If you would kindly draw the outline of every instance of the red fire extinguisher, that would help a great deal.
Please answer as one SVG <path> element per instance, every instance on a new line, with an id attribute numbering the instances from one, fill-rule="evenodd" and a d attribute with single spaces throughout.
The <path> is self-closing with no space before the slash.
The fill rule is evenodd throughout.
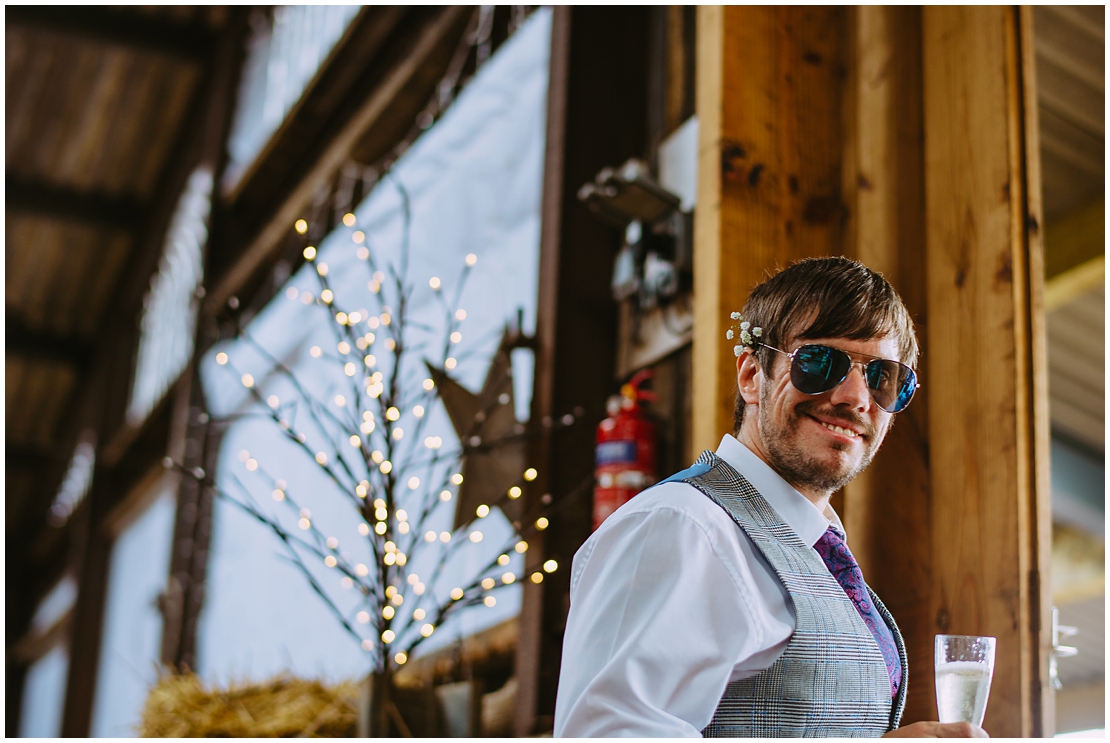
<path id="1" fill-rule="evenodd" d="M 656 424 L 644 414 L 640 406 L 640 401 L 656 399 L 654 392 L 640 389 L 640 385 L 652 376 L 650 368 L 639 372 L 626 384 L 622 386 L 620 395 L 611 397 L 608 408 L 609 416 L 598 425 L 593 516 L 593 530 L 597 529 L 608 516 L 642 490 L 654 484 L 656 477 Z"/>

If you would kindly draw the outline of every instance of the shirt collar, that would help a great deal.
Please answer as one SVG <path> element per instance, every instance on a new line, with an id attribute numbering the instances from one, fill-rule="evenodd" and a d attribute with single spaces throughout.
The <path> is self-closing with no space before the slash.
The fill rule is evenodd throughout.
<path id="1" fill-rule="evenodd" d="M 812 548 L 831 525 L 843 534 L 843 526 L 838 516 L 830 505 L 824 514 L 810 501 L 795 489 L 765 462 L 730 434 L 725 434 L 716 452 L 718 456 L 743 475 L 802 540 Z"/>

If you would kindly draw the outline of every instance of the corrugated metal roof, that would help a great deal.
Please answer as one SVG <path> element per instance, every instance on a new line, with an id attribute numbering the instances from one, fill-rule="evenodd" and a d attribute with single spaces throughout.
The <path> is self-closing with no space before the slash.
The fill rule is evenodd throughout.
<path id="1" fill-rule="evenodd" d="M 1045 220 L 1049 222 L 1099 197 L 1104 192 L 1104 8 L 1100 6 L 1035 6 L 1033 13 Z"/>
<path id="2" fill-rule="evenodd" d="M 1105 443 L 1105 371 L 1104 354 L 1105 339 L 1104 288 L 1100 287 L 1046 314 L 1049 374 L 1050 413 L 1053 428 L 1098 450 L 1103 450 Z"/>
<path id="3" fill-rule="evenodd" d="M 99 326 L 108 297 L 133 243 L 132 237 L 126 232 L 53 219 L 12 215 L 6 220 L 5 291 L 7 313 L 20 317 L 27 326 L 62 336 L 74 335 L 90 340 Z"/>
<path id="4" fill-rule="evenodd" d="M 32 491 L 41 496 L 49 476 L 42 457 L 33 453 L 44 448 L 55 459 L 64 460 L 67 453 L 59 451 L 66 430 L 65 405 L 72 405 L 87 368 L 90 353 L 109 319 L 106 315 L 144 227 L 197 98 L 207 54 L 205 41 L 227 15 L 226 8 L 7 8 L 5 40 L 6 205 L 5 303 L 8 340 L 6 355 L 8 524 Z M 177 47 L 161 54 L 158 39 Z"/>
<path id="5" fill-rule="evenodd" d="M 152 194 L 182 123 L 200 74 L 196 65 L 146 52 L 136 52 L 93 41 L 74 42 L 71 38 L 36 29 L 8 28 L 6 32 L 6 152 L 8 173 L 87 191 L 100 191 L 112 195 L 129 194 L 144 200 Z"/>

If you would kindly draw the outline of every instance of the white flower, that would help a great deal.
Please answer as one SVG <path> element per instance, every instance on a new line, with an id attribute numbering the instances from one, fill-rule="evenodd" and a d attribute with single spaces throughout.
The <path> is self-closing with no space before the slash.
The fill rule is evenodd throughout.
<path id="1" fill-rule="evenodd" d="M 733 339 L 734 335 L 734 331 L 730 328 L 726 333 L 726 339 L 730 340 Z"/>
<path id="2" fill-rule="evenodd" d="M 740 329 L 744 331 L 748 330 L 751 326 L 750 322 L 745 321 L 740 324 Z"/>
<path id="3" fill-rule="evenodd" d="M 747 345 L 751 345 L 752 341 L 752 337 L 749 332 L 745 330 L 741 332 L 740 338 L 743 344 Z"/>
<path id="4" fill-rule="evenodd" d="M 762 328 L 758 327 L 756 327 L 752 329 L 752 334 L 757 338 L 762 336 Z"/>
<path id="5" fill-rule="evenodd" d="M 742 346 L 738 345 L 735 345 L 733 351 L 734 349 L 734 355 L 737 357 L 741 356 L 740 355 L 742 350 Z"/>
<path id="6" fill-rule="evenodd" d="M 738 312 L 732 312 L 730 316 L 732 320 L 736 320 L 741 319 L 741 314 Z"/>

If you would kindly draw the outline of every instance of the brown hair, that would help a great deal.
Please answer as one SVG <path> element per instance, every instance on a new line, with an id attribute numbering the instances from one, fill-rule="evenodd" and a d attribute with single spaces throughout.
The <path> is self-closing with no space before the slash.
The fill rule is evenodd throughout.
<path id="1" fill-rule="evenodd" d="M 901 362 L 915 368 L 919 351 L 912 319 L 897 292 L 882 276 L 856 261 L 842 257 L 804 258 L 754 288 L 741 312 L 745 321 L 763 329 L 762 341 L 783 350 L 796 339 L 839 338 L 866 340 L 889 334 L 897 340 Z M 765 374 L 771 376 L 776 353 L 760 348 L 755 352 Z M 734 433 L 739 431 L 744 417 L 745 404 L 738 390 L 734 418 Z"/>

